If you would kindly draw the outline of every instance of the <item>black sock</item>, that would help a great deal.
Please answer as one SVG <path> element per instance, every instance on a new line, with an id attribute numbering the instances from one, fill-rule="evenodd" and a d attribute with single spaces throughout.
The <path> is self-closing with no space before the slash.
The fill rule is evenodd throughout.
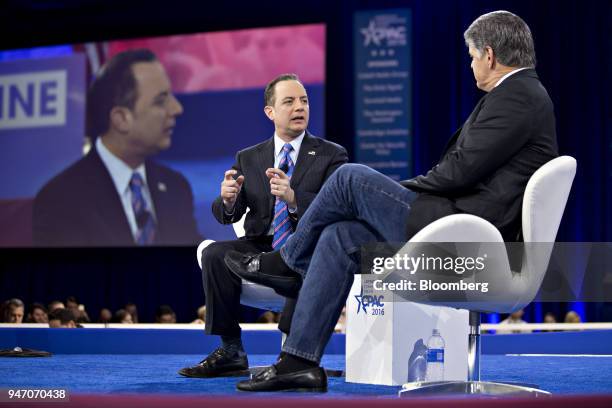
<path id="1" fill-rule="evenodd" d="M 278 374 L 283 374 L 305 370 L 315 367 L 319 367 L 317 363 L 291 354 L 286 353 L 282 353 L 278 361 L 275 365 Z"/>
<path id="2" fill-rule="evenodd" d="M 279 251 L 272 251 L 274 252 L 265 253 L 261 255 L 260 262 L 260 271 L 266 274 L 272 275 L 283 276 L 292 276 L 299 277 L 299 274 L 290 269 L 282 258 Z"/>
<path id="3" fill-rule="evenodd" d="M 231 354 L 246 354 L 240 336 L 236 337 L 230 336 L 221 336 L 222 344 L 222 348 L 226 351 Z"/>

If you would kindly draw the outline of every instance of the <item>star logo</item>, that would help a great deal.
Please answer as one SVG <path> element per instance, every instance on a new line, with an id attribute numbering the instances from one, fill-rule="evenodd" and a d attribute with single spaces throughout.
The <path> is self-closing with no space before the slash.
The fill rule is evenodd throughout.
<path id="1" fill-rule="evenodd" d="M 376 46 L 380 46 L 380 31 L 377 29 L 373 20 L 371 20 L 367 28 L 360 29 L 360 31 L 364 36 L 364 47 L 367 47 L 371 43 L 375 44 Z"/>
<path id="2" fill-rule="evenodd" d="M 357 314 L 359 314 L 359 312 L 362 308 L 365 314 L 367 314 L 367 307 L 368 303 L 364 301 L 362 293 L 358 295 L 353 296 L 357 299 L 358 305 Z"/>

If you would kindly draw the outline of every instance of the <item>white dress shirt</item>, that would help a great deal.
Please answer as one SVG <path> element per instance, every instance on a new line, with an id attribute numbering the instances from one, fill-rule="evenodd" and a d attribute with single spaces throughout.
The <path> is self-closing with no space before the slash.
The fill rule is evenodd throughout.
<path id="1" fill-rule="evenodd" d="M 294 167 L 297 163 L 297 159 L 302 142 L 306 132 L 302 132 L 301 134 L 290 142 L 289 142 L 294 149 L 290 152 L 290 157 L 294 164 Z M 275 154 L 274 167 L 277 168 L 279 167 L 279 163 L 283 155 L 282 149 L 286 142 L 284 142 L 276 133 L 274 134 Z"/>
<path id="2" fill-rule="evenodd" d="M 501 78 L 499 80 L 495 85 L 494 87 L 496 87 L 500 85 L 503 81 L 512 75 L 526 69 L 530 69 L 527 67 L 523 67 L 510 72 L 506 74 Z"/>
<path id="3" fill-rule="evenodd" d="M 110 174 L 120 199 L 132 233 L 135 241 L 137 239 L 138 227 L 131 202 L 132 198 L 132 193 L 129 185 L 133 172 L 139 173 L 145 183 L 142 189 L 143 197 L 147 204 L 147 208 L 151 213 L 155 220 L 155 212 L 147 182 L 145 165 L 143 163 L 135 169 L 133 169 L 115 155 L 105 146 L 99 136 L 96 141 L 96 148 L 100 157 Z"/>

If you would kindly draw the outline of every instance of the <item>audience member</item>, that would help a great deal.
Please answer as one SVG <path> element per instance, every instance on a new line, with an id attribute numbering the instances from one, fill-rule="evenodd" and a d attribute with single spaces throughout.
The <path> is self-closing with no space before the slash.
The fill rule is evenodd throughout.
<path id="1" fill-rule="evenodd" d="M 34 303 L 30 306 L 30 310 L 27 315 L 26 322 L 29 323 L 41 323 L 48 324 L 48 318 L 47 309 L 40 303 Z"/>
<path id="2" fill-rule="evenodd" d="M 6 301 L 2 304 L 1 311 L 1 316 L 2 322 L 9 323 L 15 323 L 19 324 L 23 323 L 24 311 L 24 304 L 21 300 L 16 298 L 13 298 Z"/>
<path id="3" fill-rule="evenodd" d="M 116 311 L 112 321 L 113 323 L 128 324 L 133 324 L 132 316 L 129 312 L 124 309 L 120 309 Z"/>
<path id="4" fill-rule="evenodd" d="M 50 302 L 47 309 L 49 314 L 55 310 L 58 309 L 64 309 L 65 307 L 64 303 L 58 300 L 53 300 L 55 301 Z"/>
<path id="5" fill-rule="evenodd" d="M 567 312 L 567 313 L 564 320 L 565 323 L 581 323 L 581 319 L 579 315 L 575 311 L 571 310 Z"/>
<path id="6" fill-rule="evenodd" d="M 547 312 L 544 317 L 543 323 L 549 324 L 552 323 L 557 323 L 556 316 L 551 312 Z M 543 330 L 543 332 L 553 332 L 558 330 Z"/>
<path id="7" fill-rule="evenodd" d="M 280 314 L 272 311 L 267 311 L 260 315 L 256 321 L 256 323 L 278 323 L 280 320 Z"/>
<path id="8" fill-rule="evenodd" d="M 172 308 L 168 305 L 162 305 L 157 308 L 156 314 L 156 322 L 158 323 L 171 324 L 176 323 L 176 315 Z"/>
<path id="9" fill-rule="evenodd" d="M 101 309 L 99 314 L 98 323 L 105 323 L 103 324 L 111 323 L 113 317 L 112 313 L 109 309 L 105 308 L 104 308 L 102 309 Z"/>
<path id="10" fill-rule="evenodd" d="M 134 323 L 139 323 L 137 306 L 133 303 L 131 302 L 127 302 L 124 308 L 127 312 L 131 314 L 133 324 Z"/>
<path id="11" fill-rule="evenodd" d="M 524 312 L 522 308 L 510 314 L 507 318 L 500 322 L 500 325 L 504 325 L 523 324 L 528 323 L 522 319 Z M 519 333 L 529 333 L 532 331 L 528 329 L 514 330 L 509 330 L 499 329 L 495 332 L 498 334 Z"/>
<path id="12" fill-rule="evenodd" d="M 190 323 L 195 324 L 205 324 L 206 307 L 204 304 L 197 309 L 197 318 L 193 321 Z"/>
<path id="13" fill-rule="evenodd" d="M 77 323 L 89 323 L 90 321 L 88 314 L 85 310 L 85 306 L 77 301 L 76 297 L 70 295 L 66 300 L 66 308 L 72 311 L 76 318 Z"/>
<path id="14" fill-rule="evenodd" d="M 64 308 L 58 308 L 49 313 L 49 328 L 74 328 L 79 327 L 76 322 L 76 318 L 71 310 Z"/>

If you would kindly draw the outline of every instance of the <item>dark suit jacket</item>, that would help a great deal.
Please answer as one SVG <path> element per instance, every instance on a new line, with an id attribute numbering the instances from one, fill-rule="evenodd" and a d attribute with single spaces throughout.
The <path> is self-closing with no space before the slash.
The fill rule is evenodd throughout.
<path id="1" fill-rule="evenodd" d="M 506 240 L 512 241 L 516 240 L 520 227 L 522 199 L 527 182 L 533 173 L 541 166 L 558 155 L 553 104 L 533 68 L 513 74 L 483 97 L 462 127 L 451 138 L 439 163 L 426 174 L 400 183 L 406 187 L 420 193 L 414 203 L 408 221 L 407 239 L 428 224 L 444 216 L 457 213 L 469 213 L 486 219 L 498 228 Z"/>
<path id="2" fill-rule="evenodd" d="M 264 170 L 274 167 L 274 138 L 240 151 L 236 154 L 236 161 L 232 168 L 238 171 L 236 178 L 240 175 L 244 175 L 245 179 L 240 193 L 234 207 L 233 215 L 229 217 L 225 214 L 221 196 L 217 197 L 212 206 L 213 215 L 220 223 L 227 224 L 236 222 L 241 219 L 247 207 L 251 209 L 246 217 L 244 227 L 247 238 L 255 238 L 267 235 L 271 225 L 275 198 L 270 192 L 270 184 Z M 347 151 L 341 146 L 314 136 L 306 132 L 302 142 L 290 183 L 292 188 L 295 192 L 297 204 L 297 220 L 302 216 L 328 177 L 340 166 L 348 161 Z"/>
<path id="3" fill-rule="evenodd" d="M 238 171 L 236 178 L 240 175 L 245 175 L 244 183 L 238 197 L 231 218 L 225 215 L 221 195 L 211 205 L 215 217 L 219 222 L 225 224 L 237 222 L 244 214 L 248 206 L 250 210 L 246 217 L 244 226 L 247 239 L 255 239 L 265 237 L 268 233 L 272 220 L 275 198 L 270 192 L 270 184 L 264 170 L 274 167 L 274 138 L 237 152 L 236 161 L 232 168 Z M 297 223 L 319 191 L 326 179 L 339 167 L 348 161 L 347 151 L 341 146 L 314 136 L 307 131 L 302 142 L 290 183 L 292 188 L 295 192 L 297 204 L 297 219 L 291 221 L 294 231 Z M 290 323 L 296 299 L 287 299 L 279 327 L 283 332 L 289 332 Z"/>
<path id="4" fill-rule="evenodd" d="M 124 246 L 135 245 L 133 237 L 118 194 L 110 174 L 94 147 L 89 153 L 48 182 L 38 193 L 34 201 L 33 216 L 33 232 L 34 244 L 42 246 Z M 152 161 L 145 162 L 148 186 L 155 210 L 157 224 L 155 245 L 196 245 L 201 239 L 193 215 L 193 198 L 191 188 L 186 179 L 179 173 Z"/>

